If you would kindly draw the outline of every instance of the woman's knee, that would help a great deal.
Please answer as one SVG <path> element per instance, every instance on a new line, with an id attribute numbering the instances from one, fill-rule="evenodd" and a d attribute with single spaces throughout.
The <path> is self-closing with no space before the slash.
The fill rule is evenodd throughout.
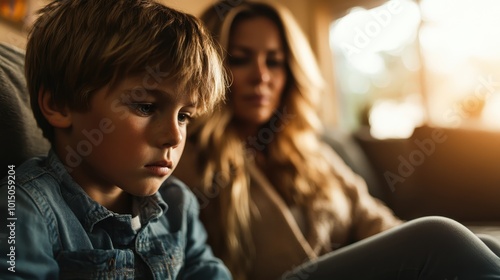
<path id="1" fill-rule="evenodd" d="M 498 240 L 498 239 L 486 234 L 477 234 L 478 238 L 494 253 L 498 256 L 500 257 L 500 240 Z"/>
<path id="2" fill-rule="evenodd" d="M 460 228 L 460 229 L 464 228 L 464 226 L 458 222 L 452 219 L 446 217 L 438 216 L 428 216 L 424 217 L 418 218 L 409 221 L 406 223 L 410 224 L 414 224 L 419 226 L 420 227 L 427 227 L 432 228 L 441 227 L 447 229 L 453 229 Z"/>
<path id="3" fill-rule="evenodd" d="M 407 222 L 406 225 L 411 232 L 418 238 L 424 239 L 427 241 L 438 241 L 445 240 L 449 241 L 460 240 L 474 236 L 467 228 L 458 222 L 452 219 L 444 217 L 438 216 L 429 216 L 415 219 Z"/>

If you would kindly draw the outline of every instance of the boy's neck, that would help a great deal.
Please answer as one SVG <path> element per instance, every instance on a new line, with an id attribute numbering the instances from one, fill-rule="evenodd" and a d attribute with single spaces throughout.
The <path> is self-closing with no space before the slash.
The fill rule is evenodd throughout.
<path id="1" fill-rule="evenodd" d="M 133 215 L 133 199 L 132 195 L 129 194 L 123 191 L 122 191 L 120 195 L 117 197 L 113 198 L 108 201 L 104 201 L 98 202 L 102 205 L 111 211 L 120 214 L 129 214 Z"/>
<path id="2" fill-rule="evenodd" d="M 115 190 L 107 191 L 99 190 L 95 188 L 87 188 L 82 186 L 85 192 L 94 200 L 98 203 L 106 208 L 111 211 L 120 214 L 133 214 L 133 196 L 122 190 L 117 187 Z"/>

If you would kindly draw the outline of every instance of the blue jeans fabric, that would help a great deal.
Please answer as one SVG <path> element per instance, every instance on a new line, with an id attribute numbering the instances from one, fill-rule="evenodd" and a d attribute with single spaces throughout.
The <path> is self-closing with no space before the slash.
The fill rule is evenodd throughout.
<path id="1" fill-rule="evenodd" d="M 214 279 L 231 279 L 229 272 L 222 262 L 214 257 L 210 249 L 206 244 L 206 233 L 198 217 L 199 206 L 194 196 L 183 183 L 174 178 L 169 178 L 155 195 L 141 198 L 135 197 L 140 209 L 139 215 L 142 226 L 139 230 L 133 229 L 131 215 L 113 213 L 90 198 L 73 180 L 52 150 L 47 157 L 34 158 L 15 169 L 15 178 L 11 178 L 15 183 L 15 193 L 5 177 L 0 183 L 0 223 L 13 223 L 15 230 L 4 225 L 0 227 L 0 279 Z M 8 203 L 8 196 L 15 197 L 15 202 Z"/>
<path id="2" fill-rule="evenodd" d="M 407 222 L 400 226 L 345 247 L 323 256 L 318 259 L 307 263 L 284 275 L 282 279 L 292 280 L 353 279 L 361 279 L 365 280 L 374 279 L 393 279 L 410 280 L 414 279 L 437 280 L 469 280 L 500 279 L 500 269 L 499 246 L 495 240 L 485 237 L 486 243 L 461 224 L 450 219 L 442 217 L 424 217 Z"/>

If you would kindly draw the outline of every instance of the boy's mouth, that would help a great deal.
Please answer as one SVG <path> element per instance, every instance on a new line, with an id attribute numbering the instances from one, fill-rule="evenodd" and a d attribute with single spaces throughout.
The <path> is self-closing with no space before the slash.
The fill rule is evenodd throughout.
<path id="1" fill-rule="evenodd" d="M 144 166 L 149 170 L 155 175 L 162 177 L 168 175 L 171 171 L 173 167 L 173 163 L 170 161 L 163 160 L 155 162 L 148 164 Z"/>

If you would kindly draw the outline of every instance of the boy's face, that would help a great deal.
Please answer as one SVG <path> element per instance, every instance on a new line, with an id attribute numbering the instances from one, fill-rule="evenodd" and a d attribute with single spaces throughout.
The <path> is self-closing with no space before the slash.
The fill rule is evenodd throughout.
<path id="1" fill-rule="evenodd" d="M 185 144 L 187 123 L 197 110 L 192 102 L 189 94 L 177 92 L 173 82 L 165 81 L 153 84 L 151 79 L 146 79 L 143 74 L 139 76 L 125 79 L 112 88 L 106 87 L 96 91 L 90 100 L 90 109 L 86 112 L 71 112 L 71 129 L 64 135 L 65 145 L 57 148 L 60 157 L 70 169 L 70 173 L 91 197 L 95 199 L 103 195 L 112 197 L 123 191 L 136 196 L 146 196 L 154 194 L 166 178 L 170 175 L 180 159 Z"/>

